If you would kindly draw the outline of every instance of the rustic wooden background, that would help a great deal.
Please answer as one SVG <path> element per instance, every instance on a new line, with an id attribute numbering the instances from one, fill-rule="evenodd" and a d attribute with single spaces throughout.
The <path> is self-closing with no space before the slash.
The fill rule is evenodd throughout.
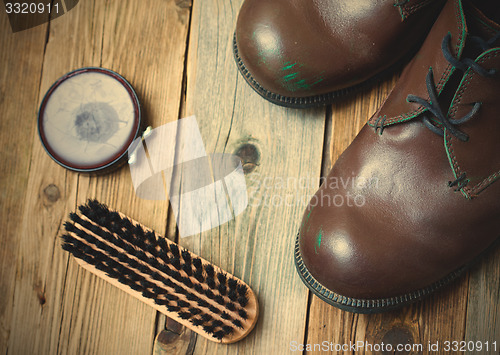
<path id="1" fill-rule="evenodd" d="M 317 189 L 314 183 L 298 190 L 299 201 L 290 207 L 275 202 L 298 191 L 262 183 L 267 178 L 305 177 L 313 182 L 329 169 L 394 85 L 397 76 L 330 107 L 307 110 L 284 109 L 266 102 L 253 92 L 238 73 L 233 59 L 231 43 L 236 19 L 242 0 L 81 0 L 77 6 L 65 15 L 29 30 L 12 33 L 6 13 L 0 14 L 0 172 L 1 193 L 0 198 L 0 354 L 203 354 L 226 353 L 282 354 L 292 352 L 291 343 L 351 342 L 424 344 L 457 340 L 495 342 L 500 348 L 500 249 L 494 251 L 451 287 L 419 303 L 401 310 L 379 315 L 355 315 L 330 307 L 310 294 L 295 272 L 292 256 L 293 242 L 306 201 Z M 69 212 L 88 198 L 96 198 L 173 239 L 177 238 L 175 223 L 167 202 L 144 201 L 135 196 L 127 167 L 105 176 L 95 177 L 68 172 L 52 161 L 42 148 L 36 131 L 36 116 L 41 99 L 51 84 L 66 72 L 85 66 L 100 66 L 117 71 L 129 80 L 136 90 L 144 109 L 144 119 L 154 127 L 195 113 L 208 152 L 242 154 L 247 174 L 247 183 L 252 205 L 236 219 L 209 232 L 183 239 L 180 243 L 249 283 L 259 296 L 261 315 L 255 330 L 241 342 L 229 346 L 212 343 L 158 314 L 153 310 L 81 269 L 60 247 L 61 227 Z M 273 205 L 270 196 L 278 196 Z"/>

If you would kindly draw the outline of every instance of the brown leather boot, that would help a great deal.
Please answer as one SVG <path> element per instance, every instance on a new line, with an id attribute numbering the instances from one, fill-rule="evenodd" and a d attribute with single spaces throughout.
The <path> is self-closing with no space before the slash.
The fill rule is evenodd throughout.
<path id="1" fill-rule="evenodd" d="M 424 39 L 443 5 L 442 0 L 288 0 L 246 0 L 240 10 L 234 40 L 234 53 L 239 69 L 250 85 L 263 97 L 276 104 L 291 107 L 303 107 L 323 105 L 349 92 L 359 89 L 367 82 L 378 79 L 399 63 L 403 63 L 410 59 Z"/>
<path id="2" fill-rule="evenodd" d="M 449 0 L 435 23 L 421 49 L 404 71 L 396 86 L 385 102 L 338 160 L 305 212 L 295 250 L 295 259 L 298 272 L 305 283 L 318 297 L 330 304 L 349 311 L 367 313 L 389 310 L 420 299 L 454 279 L 498 240 L 500 233 L 500 181 L 500 113 L 500 27 L 466 1 Z"/>

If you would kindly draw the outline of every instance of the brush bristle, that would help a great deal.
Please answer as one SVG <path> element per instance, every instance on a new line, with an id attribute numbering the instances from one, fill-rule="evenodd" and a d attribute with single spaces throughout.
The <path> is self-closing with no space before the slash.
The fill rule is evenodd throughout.
<path id="1" fill-rule="evenodd" d="M 236 332 L 248 318 L 246 307 L 249 302 L 247 286 L 232 276 L 214 267 L 188 251 L 125 217 L 94 200 L 90 200 L 87 204 L 79 207 L 79 213 L 70 213 L 71 222 L 65 222 L 66 234 L 62 236 L 63 249 L 134 290 L 141 293 L 143 297 L 151 299 L 159 306 L 164 306 L 170 312 L 175 312 L 180 319 L 188 320 L 193 326 L 203 330 L 215 339 L 220 341 Z"/>

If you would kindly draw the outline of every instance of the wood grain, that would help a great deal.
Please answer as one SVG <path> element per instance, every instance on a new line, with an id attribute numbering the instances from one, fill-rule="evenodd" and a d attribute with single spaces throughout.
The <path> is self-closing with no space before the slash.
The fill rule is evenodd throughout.
<path id="1" fill-rule="evenodd" d="M 467 305 L 466 325 L 465 340 L 474 342 L 479 341 L 483 342 L 483 351 L 485 351 L 484 342 L 491 344 L 497 342 L 497 350 L 500 351 L 500 309 L 499 305 L 500 293 L 500 248 L 497 246 L 494 250 L 490 251 L 483 260 L 475 265 L 470 271 Z M 490 347 L 490 353 L 495 353 Z M 469 350 L 468 353 L 474 353 Z"/>
<path id="2" fill-rule="evenodd" d="M 306 316 L 307 292 L 295 272 L 292 257 L 292 246 L 305 203 L 316 188 L 321 166 L 321 155 L 324 131 L 324 109 L 303 111 L 286 109 L 272 105 L 255 94 L 237 71 L 232 52 L 232 40 L 236 17 L 242 1 L 204 0 L 194 2 L 188 59 L 186 115 L 196 114 L 207 151 L 233 154 L 253 151 L 255 154 L 245 154 L 248 166 L 253 165 L 255 169 L 246 175 L 249 204 L 245 212 L 231 221 L 209 232 L 181 239 L 179 243 L 238 277 L 250 285 L 256 293 L 261 307 L 261 313 L 256 327 L 250 335 L 238 343 L 223 347 L 198 338 L 193 353 L 241 353 L 270 354 L 282 352 L 290 341 L 303 339 Z M 276 186 L 278 179 L 298 180 L 301 176 L 314 178 L 314 183 L 297 191 L 292 185 L 288 188 Z M 289 206 L 283 204 L 287 195 L 291 195 Z"/>
<path id="3" fill-rule="evenodd" d="M 22 214 L 28 181 L 27 177 L 30 166 L 31 144 L 27 144 L 35 134 L 36 124 L 36 108 L 34 104 L 38 99 L 47 25 L 40 26 L 35 29 L 16 33 L 12 32 L 7 16 L 3 14 L 0 17 L 0 62 L 2 66 L 0 73 L 0 141 L 2 156 L 0 163 L 0 227 L 0 353 L 6 354 L 10 333 L 10 324 L 12 317 L 14 291 L 16 276 L 16 267 L 18 256 L 19 238 L 22 228 Z"/>
<path id="4" fill-rule="evenodd" d="M 135 197 L 127 168 L 105 176 L 87 176 L 71 173 L 56 165 L 44 152 L 34 131 L 31 137 L 33 150 L 28 181 L 28 191 L 24 210 L 20 246 L 9 351 L 15 354 L 38 353 L 151 353 L 156 330 L 155 322 L 157 312 L 81 270 L 60 248 L 59 235 L 62 222 L 77 203 L 84 202 L 87 198 L 94 197 L 115 207 L 159 231 L 165 230 L 168 206 L 166 202 L 142 201 Z M 82 2 L 72 11 L 51 23 L 42 75 L 40 97 L 56 79 L 68 71 L 85 66 L 103 66 L 117 71 L 129 80 L 136 90 L 143 106 L 147 123 L 156 126 L 177 119 L 181 93 L 189 9 L 176 6 L 175 1 L 150 1 L 137 2 L 91 1 Z M 48 185 L 59 191 L 59 199 L 47 201 L 44 192 Z M 163 36 L 173 32 L 176 36 Z M 31 106 L 38 107 L 34 101 Z"/>

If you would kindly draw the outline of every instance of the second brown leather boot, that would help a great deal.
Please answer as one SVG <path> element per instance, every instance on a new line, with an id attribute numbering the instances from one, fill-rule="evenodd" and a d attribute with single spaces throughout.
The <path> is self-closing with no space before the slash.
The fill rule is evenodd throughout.
<path id="1" fill-rule="evenodd" d="M 327 104 L 339 97 L 361 88 L 367 82 L 373 82 L 402 62 L 407 61 L 418 48 L 427 34 L 443 4 L 443 0 L 271 0 L 245 0 L 239 14 L 234 40 L 234 53 L 239 69 L 247 81 L 258 93 L 271 102 L 288 107 L 307 107 Z"/>

